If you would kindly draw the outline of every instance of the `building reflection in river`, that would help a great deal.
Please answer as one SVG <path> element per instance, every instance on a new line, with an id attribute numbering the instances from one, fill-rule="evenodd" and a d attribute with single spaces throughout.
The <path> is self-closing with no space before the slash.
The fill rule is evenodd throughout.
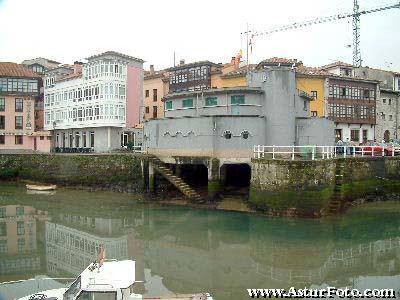
<path id="1" fill-rule="evenodd" d="M 15 205 L 9 205 L 5 206 L 0 206 L 0 276 L 18 274 L 23 270 L 26 275 L 39 271 L 41 269 L 42 253 L 38 247 L 38 234 L 37 229 L 38 223 L 47 220 L 47 213 L 37 210 L 31 206 Z"/>
<path id="2" fill-rule="evenodd" d="M 393 282 L 391 288 L 400 289 L 399 277 L 400 273 L 400 223 L 399 212 L 386 211 L 350 213 L 344 217 L 333 220 L 292 220 L 277 218 L 272 219 L 244 214 L 170 207 L 166 208 L 143 205 L 127 205 L 116 209 L 110 205 L 95 211 L 83 208 L 79 211 L 57 207 L 49 209 L 48 215 L 26 205 L 23 212 L 15 206 L 7 206 L 7 210 L 0 210 L 0 223 L 8 223 L 0 228 L 1 251 L 7 250 L 7 256 L 0 255 L 0 263 L 8 259 L 21 260 L 27 257 L 44 261 L 49 276 L 76 276 L 97 256 L 99 245 L 105 244 L 107 258 L 132 259 L 137 261 L 136 277 L 147 282 L 141 289 L 148 294 L 155 295 L 160 291 L 183 293 L 210 291 L 214 293 L 217 299 L 248 299 L 246 288 L 260 288 L 319 287 L 327 285 L 339 287 L 368 287 L 372 284 L 383 288 L 387 282 Z M 39 273 L 40 265 L 33 268 L 20 262 L 18 268 L 20 273 L 28 272 Z M 0 271 L 12 274 L 12 267 L 5 268 Z M 24 248 L 17 241 L 23 236 L 25 240 Z M 41 244 L 41 234 L 44 238 L 43 249 L 37 246 Z M 24 222 L 24 231 L 20 222 Z M 19 249 L 29 252 L 22 253 Z"/>

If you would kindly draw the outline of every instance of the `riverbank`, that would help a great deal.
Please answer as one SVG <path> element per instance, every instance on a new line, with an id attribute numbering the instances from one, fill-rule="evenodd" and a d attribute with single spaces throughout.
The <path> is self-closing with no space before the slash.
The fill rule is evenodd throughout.
<path id="1" fill-rule="evenodd" d="M 2 154 L 0 157 L 0 179 L 7 180 L 15 179 L 24 180 L 28 180 L 36 182 L 56 184 L 62 186 L 72 186 L 83 189 L 102 190 L 108 190 L 120 192 L 141 192 L 144 190 L 143 169 L 141 156 L 130 154 L 119 154 L 99 155 L 95 154 L 85 155 L 63 155 L 41 154 Z"/>
<path id="2" fill-rule="evenodd" d="M 147 155 L 123 154 L 7 154 L 0 154 L 0 180 L 15 180 L 25 183 L 47 183 L 70 188 L 93 191 L 113 191 L 122 193 L 143 194 L 150 200 L 163 204 L 246 212 L 274 216 L 318 218 L 324 216 L 344 213 L 349 207 L 368 202 L 400 199 L 400 157 L 373 157 L 303 161 L 253 159 L 251 163 L 251 181 L 248 195 L 234 196 L 231 200 L 229 195 L 224 194 L 224 181 L 220 181 L 222 197 L 207 201 L 207 191 L 203 192 L 203 199 L 199 201 L 188 200 L 167 180 L 158 174 L 156 195 L 147 193 L 149 185 L 149 163 Z"/>

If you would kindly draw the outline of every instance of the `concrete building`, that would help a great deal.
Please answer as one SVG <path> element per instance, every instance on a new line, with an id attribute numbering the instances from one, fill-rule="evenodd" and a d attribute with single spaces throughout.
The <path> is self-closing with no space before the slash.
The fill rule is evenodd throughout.
<path id="1" fill-rule="evenodd" d="M 50 148 L 50 137 L 48 132 L 35 132 L 34 113 L 35 102 L 40 96 L 41 78 L 23 65 L 9 62 L 0 62 L 0 150 L 25 151 L 35 151 L 48 152 Z"/>
<path id="2" fill-rule="evenodd" d="M 376 107 L 376 130 L 375 135 L 378 142 L 384 141 L 388 142 L 392 139 L 399 139 L 399 109 L 400 93 L 390 89 L 389 90 L 381 89 L 380 92 L 380 96 L 377 100 Z"/>
<path id="3" fill-rule="evenodd" d="M 45 72 L 62 64 L 56 61 L 44 58 L 39 57 L 34 59 L 25 60 L 20 64 L 24 65 L 42 78 L 43 83 Z M 35 98 L 34 114 L 35 131 L 43 130 L 44 126 L 44 87 L 41 82 L 40 86 L 40 90 L 39 97 Z"/>
<path id="4" fill-rule="evenodd" d="M 135 125 L 139 124 L 142 118 L 141 109 L 143 105 L 143 60 L 115 52 L 110 51 L 87 58 L 87 63 L 76 62 L 73 67 L 63 65 L 46 72 L 45 87 L 45 130 L 53 130 L 55 138 L 54 147 L 68 151 L 72 149 L 90 149 L 97 152 L 109 151 L 123 146 L 126 136 L 131 134 L 134 130 Z"/>
<path id="5" fill-rule="evenodd" d="M 228 165 L 242 164 L 249 165 L 253 155 L 253 145 L 260 145 L 332 145 L 334 141 L 334 123 L 325 118 L 309 119 L 310 96 L 296 88 L 295 71 L 285 66 L 275 67 L 264 67 L 261 63 L 255 71 L 248 75 L 248 87 L 223 88 L 194 91 L 186 91 L 168 94 L 165 98 L 165 115 L 163 119 L 152 120 L 146 121 L 144 127 L 146 148 L 149 154 L 153 154 L 165 162 L 173 164 L 199 164 L 207 167 L 208 173 L 209 187 L 223 180 L 224 173 Z"/>

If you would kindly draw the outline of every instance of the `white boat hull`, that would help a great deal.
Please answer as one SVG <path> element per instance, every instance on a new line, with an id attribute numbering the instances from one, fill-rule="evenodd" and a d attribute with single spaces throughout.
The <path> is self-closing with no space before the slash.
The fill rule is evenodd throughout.
<path id="1" fill-rule="evenodd" d="M 36 294 L 42 294 L 46 295 L 47 298 L 54 297 L 55 297 L 59 300 L 61 300 L 63 299 L 63 295 L 67 288 L 61 288 L 59 289 L 55 289 L 47 290 L 42 292 L 38 292 L 31 295 L 25 296 L 27 297 L 20 298 L 17 300 L 29 300 L 29 298 Z"/>

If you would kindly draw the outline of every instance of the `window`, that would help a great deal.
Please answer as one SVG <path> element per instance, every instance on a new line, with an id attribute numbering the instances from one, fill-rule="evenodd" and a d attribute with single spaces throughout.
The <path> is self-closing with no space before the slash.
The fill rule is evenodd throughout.
<path id="1" fill-rule="evenodd" d="M 18 145 L 22 145 L 23 143 L 23 136 L 21 135 L 16 135 L 15 138 L 15 144 Z"/>
<path id="2" fill-rule="evenodd" d="M 185 108 L 193 108 L 193 99 L 184 99 L 182 102 L 182 107 Z"/>
<path id="3" fill-rule="evenodd" d="M 86 132 L 83 132 L 82 134 L 82 138 L 83 148 L 86 148 L 87 145 L 86 140 Z"/>
<path id="4" fill-rule="evenodd" d="M 21 216 L 24 215 L 24 207 L 22 206 L 20 206 L 16 208 L 16 214 L 17 216 Z"/>
<path id="5" fill-rule="evenodd" d="M 78 296 L 77 300 L 85 300 L 89 299 L 94 300 L 116 300 L 116 292 L 94 292 L 82 291 L 82 293 Z"/>
<path id="6" fill-rule="evenodd" d="M 44 140 L 44 136 L 40 136 L 40 140 Z"/>
<path id="7" fill-rule="evenodd" d="M 382 116 L 382 120 L 385 120 L 386 118 L 386 117 L 384 113 L 382 113 L 381 116 Z"/>
<path id="8" fill-rule="evenodd" d="M 351 141 L 358 142 L 359 142 L 359 130 L 351 130 Z"/>
<path id="9" fill-rule="evenodd" d="M 205 106 L 216 106 L 218 104 L 217 97 L 207 97 L 205 100 Z"/>
<path id="10" fill-rule="evenodd" d="M 15 101 L 15 112 L 23 112 L 23 99 L 19 98 L 16 98 Z"/>
<path id="11" fill-rule="evenodd" d="M 363 141 L 364 143 L 368 141 L 368 130 L 364 130 L 362 131 L 363 137 Z"/>
<path id="12" fill-rule="evenodd" d="M 370 91 L 368 90 L 364 90 L 364 98 L 366 99 L 370 98 Z"/>
<path id="13" fill-rule="evenodd" d="M 311 116 L 313 117 L 317 117 L 317 111 L 311 111 Z"/>
<path id="14" fill-rule="evenodd" d="M 385 104 L 386 103 L 386 99 L 383 99 L 383 104 Z"/>
<path id="15" fill-rule="evenodd" d="M 345 98 L 346 94 L 346 88 L 344 87 L 342 87 L 340 91 L 340 96 L 344 96 Z"/>
<path id="16" fill-rule="evenodd" d="M 25 233 L 24 222 L 22 221 L 18 221 L 17 224 L 17 235 L 24 235 Z"/>
<path id="17" fill-rule="evenodd" d="M 5 116 L 0 116 L 0 129 L 5 129 Z"/>
<path id="18" fill-rule="evenodd" d="M 0 207 L 0 218 L 5 218 L 6 216 L 6 207 Z"/>
<path id="19" fill-rule="evenodd" d="M 3 252 L 3 254 L 8 252 L 7 244 L 7 240 L 0 240 L 0 254 L 2 254 Z"/>
<path id="20" fill-rule="evenodd" d="M 318 91 L 311 91 L 312 100 L 317 100 L 317 94 L 318 96 L 317 92 Z"/>
<path id="21" fill-rule="evenodd" d="M 79 132 L 76 132 L 75 137 L 75 147 L 78 148 L 79 148 L 80 142 L 80 136 Z"/>
<path id="22" fill-rule="evenodd" d="M 242 131 L 241 135 L 243 139 L 248 139 L 249 135 L 250 135 L 248 131 L 246 130 L 244 131 Z"/>
<path id="23" fill-rule="evenodd" d="M 391 99 L 388 100 L 388 105 L 391 105 Z"/>
<path id="24" fill-rule="evenodd" d="M 25 244 L 25 239 L 21 238 L 23 239 L 18 239 L 18 252 L 20 253 L 24 252 Z"/>
<path id="25" fill-rule="evenodd" d="M 5 144 L 5 136 L 4 135 L 0 135 L 0 144 Z"/>
<path id="26" fill-rule="evenodd" d="M 0 111 L 5 111 L 5 98 L 0 98 Z"/>
<path id="27" fill-rule="evenodd" d="M 157 118 L 157 106 L 153 106 L 153 118 Z"/>
<path id="28" fill-rule="evenodd" d="M 243 95 L 233 95 L 235 96 L 231 96 L 231 103 L 232 105 L 236 105 L 245 104 L 245 96 Z"/>
<path id="29" fill-rule="evenodd" d="M 157 100 L 157 89 L 153 89 L 153 102 L 156 102 Z"/>
<path id="30" fill-rule="evenodd" d="M 232 138 L 232 134 L 231 131 L 227 130 L 228 131 L 224 131 L 223 135 L 225 138 L 226 139 L 231 139 Z"/>
<path id="31" fill-rule="evenodd" d="M 7 223 L 4 222 L 0 223 L 0 236 L 6 236 L 7 234 L 7 229 L 6 224 Z"/>
<path id="32" fill-rule="evenodd" d="M 165 110 L 172 110 L 172 101 L 166 101 L 165 104 Z"/>
<path id="33" fill-rule="evenodd" d="M 145 97 L 148 98 L 149 96 L 149 90 L 145 90 Z"/>
<path id="34" fill-rule="evenodd" d="M 23 129 L 23 116 L 15 116 L 15 129 Z"/>
<path id="35" fill-rule="evenodd" d="M 90 147 L 94 148 L 95 144 L 95 136 L 94 132 L 90 132 L 90 137 L 89 135 L 90 139 Z"/>
<path id="36" fill-rule="evenodd" d="M 145 108 L 145 113 L 148 114 L 149 112 L 149 107 L 147 105 Z"/>
<path id="37" fill-rule="evenodd" d="M 393 117 L 392 115 L 389 115 L 389 121 L 392 121 Z"/>

